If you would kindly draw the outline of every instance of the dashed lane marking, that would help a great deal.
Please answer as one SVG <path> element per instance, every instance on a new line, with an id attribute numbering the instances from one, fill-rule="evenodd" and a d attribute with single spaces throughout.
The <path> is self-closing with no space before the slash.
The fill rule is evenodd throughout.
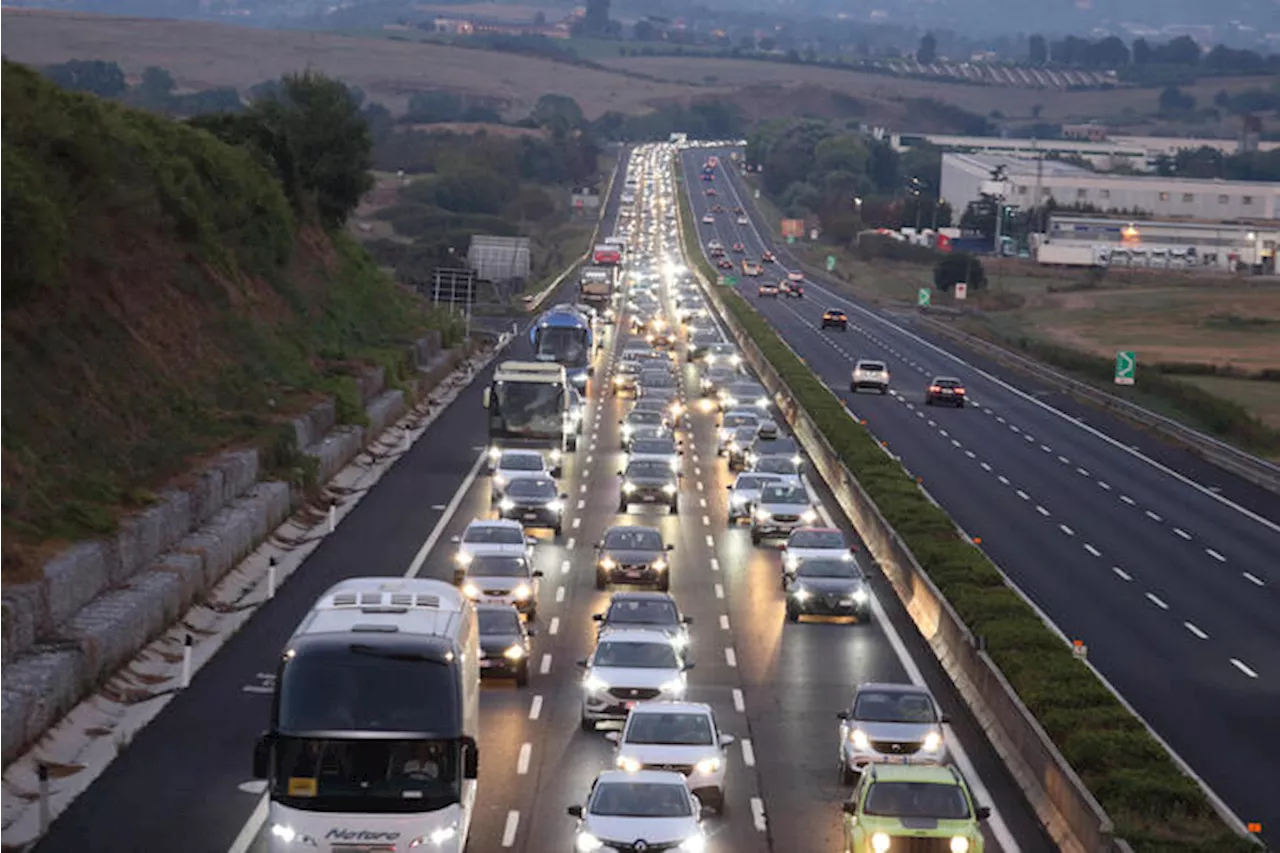
<path id="1" fill-rule="evenodd" d="M 540 670 L 540 674 L 546 675 L 550 672 L 552 661 L 552 655 L 549 653 L 544 653 L 541 659 Z"/>
<path id="2" fill-rule="evenodd" d="M 719 616 L 719 621 L 721 630 L 727 631 L 731 629 L 730 628 L 729 617 L 723 614 Z"/>
<path id="3" fill-rule="evenodd" d="M 1113 566 L 1112 568 L 1113 572 L 1126 582 L 1130 582 L 1133 580 L 1132 576 L 1118 566 Z"/>
<path id="4" fill-rule="evenodd" d="M 1258 678 L 1258 674 L 1252 669 L 1237 658 L 1231 658 L 1229 662 L 1240 671 L 1251 678 L 1256 679 Z"/>
<path id="5" fill-rule="evenodd" d="M 732 697 L 735 710 L 739 713 L 745 713 L 745 702 L 742 690 L 738 688 L 732 688 Z"/>
<path id="6" fill-rule="evenodd" d="M 507 848 L 514 846 L 517 831 L 519 824 L 519 812 L 516 810 L 510 810 L 507 815 L 506 821 L 502 838 L 502 847 Z"/>
<path id="7" fill-rule="evenodd" d="M 753 746 L 750 739 L 744 738 L 741 742 L 742 751 L 744 764 L 748 767 L 754 767 L 756 762 Z"/>
<path id="8" fill-rule="evenodd" d="M 517 761 L 517 775 L 527 775 L 531 758 L 532 745 L 528 742 L 524 742 L 520 748 Z"/>
<path id="9" fill-rule="evenodd" d="M 717 582 L 714 586 L 715 595 L 717 599 L 724 599 L 725 595 L 723 585 Z"/>
<path id="10" fill-rule="evenodd" d="M 1169 605 L 1153 593 L 1147 592 L 1144 596 L 1155 605 L 1161 609 L 1166 611 L 1169 609 Z"/>
<path id="11" fill-rule="evenodd" d="M 1208 639 L 1208 634 L 1191 622 L 1184 622 L 1184 627 L 1195 636 L 1201 640 Z"/>

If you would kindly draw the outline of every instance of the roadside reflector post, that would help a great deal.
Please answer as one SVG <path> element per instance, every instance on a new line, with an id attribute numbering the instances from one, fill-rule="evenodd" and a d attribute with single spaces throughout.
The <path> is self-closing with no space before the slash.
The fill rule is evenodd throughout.
<path id="1" fill-rule="evenodd" d="M 273 598 L 276 588 L 276 579 L 277 558 L 273 556 L 269 558 L 268 567 L 268 578 L 267 599 Z"/>
<path id="2" fill-rule="evenodd" d="M 188 633 L 184 636 L 183 653 L 181 668 L 181 681 L 180 685 L 182 689 L 186 689 L 190 685 L 192 662 L 192 655 L 194 640 L 192 634 Z"/>
<path id="3" fill-rule="evenodd" d="M 976 545 L 980 545 L 982 542 L 982 538 L 980 537 L 972 537 L 972 542 Z"/>
<path id="4" fill-rule="evenodd" d="M 48 832 L 51 822 L 51 818 L 49 802 L 49 766 L 43 762 L 39 762 L 37 766 L 38 784 L 38 807 L 40 834 L 44 835 Z"/>
<path id="5" fill-rule="evenodd" d="M 333 533 L 336 527 L 336 500 L 331 500 L 328 510 L 327 523 L 329 533 Z"/>
<path id="6" fill-rule="evenodd" d="M 1259 822 L 1249 822 L 1246 826 L 1248 832 L 1252 834 L 1261 834 L 1262 830 L 1262 824 Z"/>
<path id="7" fill-rule="evenodd" d="M 1084 644 L 1082 640 L 1077 639 L 1073 641 L 1072 647 L 1073 654 L 1078 658 L 1082 660 L 1087 659 L 1088 649 L 1087 645 Z"/>

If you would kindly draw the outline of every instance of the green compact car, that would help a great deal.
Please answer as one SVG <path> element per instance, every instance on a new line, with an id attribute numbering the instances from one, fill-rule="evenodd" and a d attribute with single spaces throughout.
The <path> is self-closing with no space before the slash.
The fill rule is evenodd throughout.
<path id="1" fill-rule="evenodd" d="M 983 853 L 984 842 L 979 823 L 990 815 L 989 807 L 975 805 L 967 785 L 957 770 L 950 766 L 903 765 L 871 765 L 865 770 L 850 799 L 843 807 L 844 853 Z"/>

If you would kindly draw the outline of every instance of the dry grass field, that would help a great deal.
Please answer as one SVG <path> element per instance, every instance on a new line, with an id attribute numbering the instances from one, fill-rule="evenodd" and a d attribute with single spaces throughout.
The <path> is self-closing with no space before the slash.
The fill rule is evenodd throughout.
<path id="1" fill-rule="evenodd" d="M 862 72 L 757 61 L 691 57 L 662 56 L 658 57 L 600 57 L 601 64 L 677 82 L 738 88 L 757 84 L 808 84 L 887 101 L 915 97 L 931 97 L 984 116 L 997 109 L 1007 117 L 1030 120 L 1034 105 L 1041 105 L 1040 121 L 1066 121 L 1128 116 L 1155 111 L 1159 89 L 1119 89 L 1108 91 L 1054 92 L 1030 89 L 991 87 L 893 77 Z M 1269 88 L 1273 78 L 1259 77 L 1210 78 L 1183 88 L 1203 104 L 1208 104 L 1219 89 L 1234 92 L 1253 87 Z"/>
<path id="2" fill-rule="evenodd" d="M 1198 386 L 1216 396 L 1236 402 L 1253 412 L 1265 423 L 1274 428 L 1280 429 L 1280 382 L 1263 382 L 1232 378 L 1207 376 L 1199 377 L 1184 377 L 1184 381 Z"/>
<path id="3" fill-rule="evenodd" d="M 107 17 L 85 14 L 12 9 L 4 12 L 4 54 L 12 61 L 42 66 L 74 59 L 100 59 L 118 62 L 132 76 L 153 65 L 169 69 L 182 89 L 197 89 L 230 86 L 243 90 L 259 82 L 310 67 L 361 87 L 371 100 L 382 102 L 395 112 L 403 112 L 411 93 L 435 88 L 501 98 L 512 116 L 525 116 L 543 93 L 558 93 L 573 97 L 590 119 L 612 109 L 630 113 L 646 112 L 652 102 L 694 94 L 688 85 L 652 82 L 631 76 L 511 54 L 478 51 L 438 44 L 339 36 L 320 32 L 265 30 L 200 22 Z M 699 93 L 726 91 L 703 87 Z"/>

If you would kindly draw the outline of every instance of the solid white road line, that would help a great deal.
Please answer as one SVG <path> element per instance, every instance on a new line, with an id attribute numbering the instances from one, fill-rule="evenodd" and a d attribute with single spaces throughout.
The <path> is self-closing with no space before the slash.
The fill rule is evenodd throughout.
<path id="1" fill-rule="evenodd" d="M 543 704 L 543 699 L 542 695 L 534 695 L 531 701 L 528 719 L 536 721 L 539 718 Z"/>

